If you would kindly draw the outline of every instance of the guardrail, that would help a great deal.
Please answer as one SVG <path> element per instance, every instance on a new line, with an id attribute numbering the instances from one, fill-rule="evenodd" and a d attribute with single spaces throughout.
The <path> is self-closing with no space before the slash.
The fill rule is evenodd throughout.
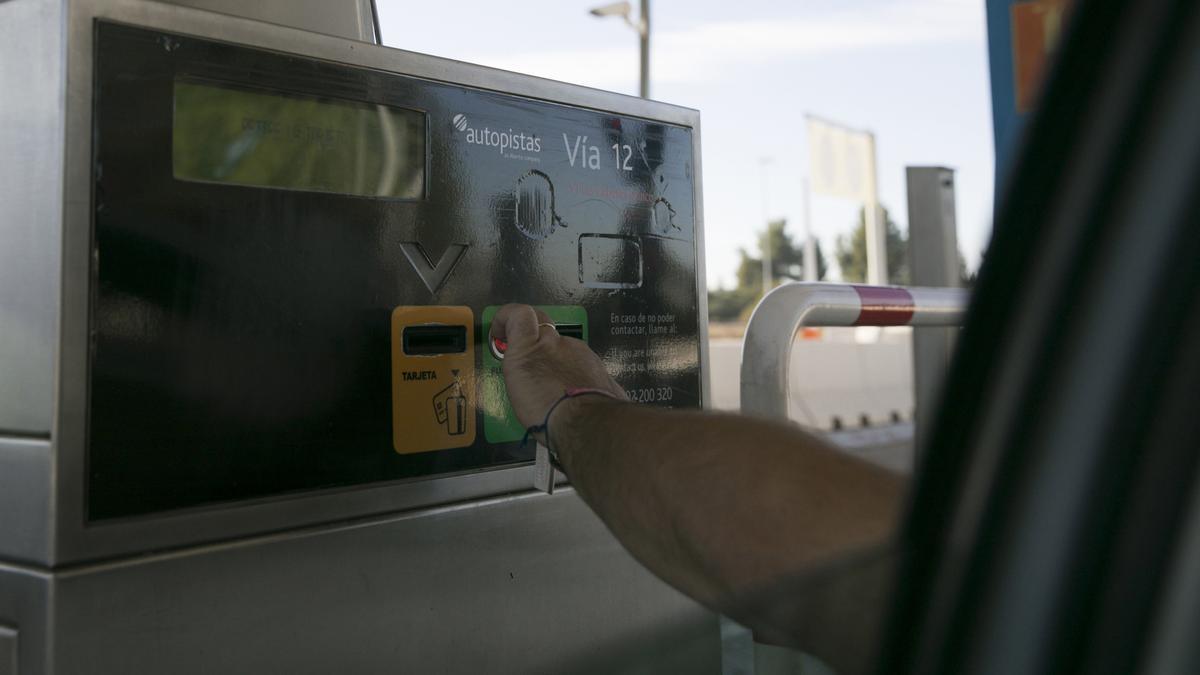
<path id="1" fill-rule="evenodd" d="M 788 379 L 796 334 L 804 327 L 869 326 L 957 326 L 961 324 L 969 299 L 965 289 L 880 286 L 810 282 L 797 282 L 782 285 L 767 293 L 754 310 L 746 329 L 743 345 L 741 372 L 741 409 L 743 413 L 782 420 L 788 419 L 790 390 Z"/>

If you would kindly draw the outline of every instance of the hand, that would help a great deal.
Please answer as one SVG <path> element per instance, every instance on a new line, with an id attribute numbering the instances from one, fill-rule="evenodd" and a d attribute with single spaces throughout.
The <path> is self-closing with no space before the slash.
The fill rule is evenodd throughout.
<path id="1" fill-rule="evenodd" d="M 502 369 L 510 402 L 519 422 L 526 428 L 542 424 L 549 409 L 568 389 L 587 388 L 603 390 L 622 400 L 626 399 L 624 391 L 609 375 L 599 357 L 581 340 L 560 336 L 551 325 L 540 325 L 553 323 L 547 315 L 527 305 L 509 304 L 498 310 L 491 324 L 491 336 L 507 343 Z"/>

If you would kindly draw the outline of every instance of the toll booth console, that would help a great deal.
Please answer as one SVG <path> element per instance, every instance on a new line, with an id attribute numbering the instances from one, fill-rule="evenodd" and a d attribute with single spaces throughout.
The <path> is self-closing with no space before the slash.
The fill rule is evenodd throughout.
<path id="1" fill-rule="evenodd" d="M 101 20 L 94 26 L 94 208 L 87 464 L 87 519 L 100 521 L 323 490 L 500 468 L 530 462 L 533 449 L 519 445 L 524 432 L 509 408 L 500 369 L 504 346 L 487 340 L 495 310 L 506 301 L 538 305 L 569 335 L 588 342 L 635 401 L 691 408 L 702 405 L 700 329 L 704 302 L 697 279 L 698 241 L 693 130 L 686 126 Z"/>
<path id="2" fill-rule="evenodd" d="M 258 20 L 147 0 L 14 0 L 0 3 L 0 156 L 0 474 L 0 672 L 11 653 L 21 673 L 411 672 L 715 672 L 720 662 L 716 618 L 639 567 L 572 491 L 536 492 L 547 485 L 508 401 L 501 369 L 508 345 L 489 339 L 496 311 L 510 301 L 539 306 L 562 335 L 585 341 L 638 404 L 690 408 L 706 404 L 703 258 L 698 113 L 686 108 L 498 71 L 279 25 L 294 10 L 361 18 L 365 0 L 251 3 Z"/>

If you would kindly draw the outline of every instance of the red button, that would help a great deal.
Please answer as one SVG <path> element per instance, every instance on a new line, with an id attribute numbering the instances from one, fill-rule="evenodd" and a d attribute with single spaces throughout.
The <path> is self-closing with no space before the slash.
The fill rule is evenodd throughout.
<path id="1" fill-rule="evenodd" d="M 491 339 L 491 349 L 493 356 L 500 360 L 503 360 L 507 347 L 507 343 L 499 338 L 493 337 Z"/>

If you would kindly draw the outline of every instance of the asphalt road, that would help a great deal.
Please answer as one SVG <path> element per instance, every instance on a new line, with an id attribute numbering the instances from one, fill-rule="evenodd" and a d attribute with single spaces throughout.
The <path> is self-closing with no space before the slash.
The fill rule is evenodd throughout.
<path id="1" fill-rule="evenodd" d="M 800 342 L 793 356 L 790 403 L 791 419 L 816 431 L 850 453 L 899 472 L 909 473 L 913 464 L 912 386 L 910 346 L 904 343 Z M 717 410 L 740 411 L 740 374 L 742 341 L 735 339 L 711 339 L 709 348 L 712 404 Z M 840 429 L 835 429 L 835 419 L 842 424 Z"/>

